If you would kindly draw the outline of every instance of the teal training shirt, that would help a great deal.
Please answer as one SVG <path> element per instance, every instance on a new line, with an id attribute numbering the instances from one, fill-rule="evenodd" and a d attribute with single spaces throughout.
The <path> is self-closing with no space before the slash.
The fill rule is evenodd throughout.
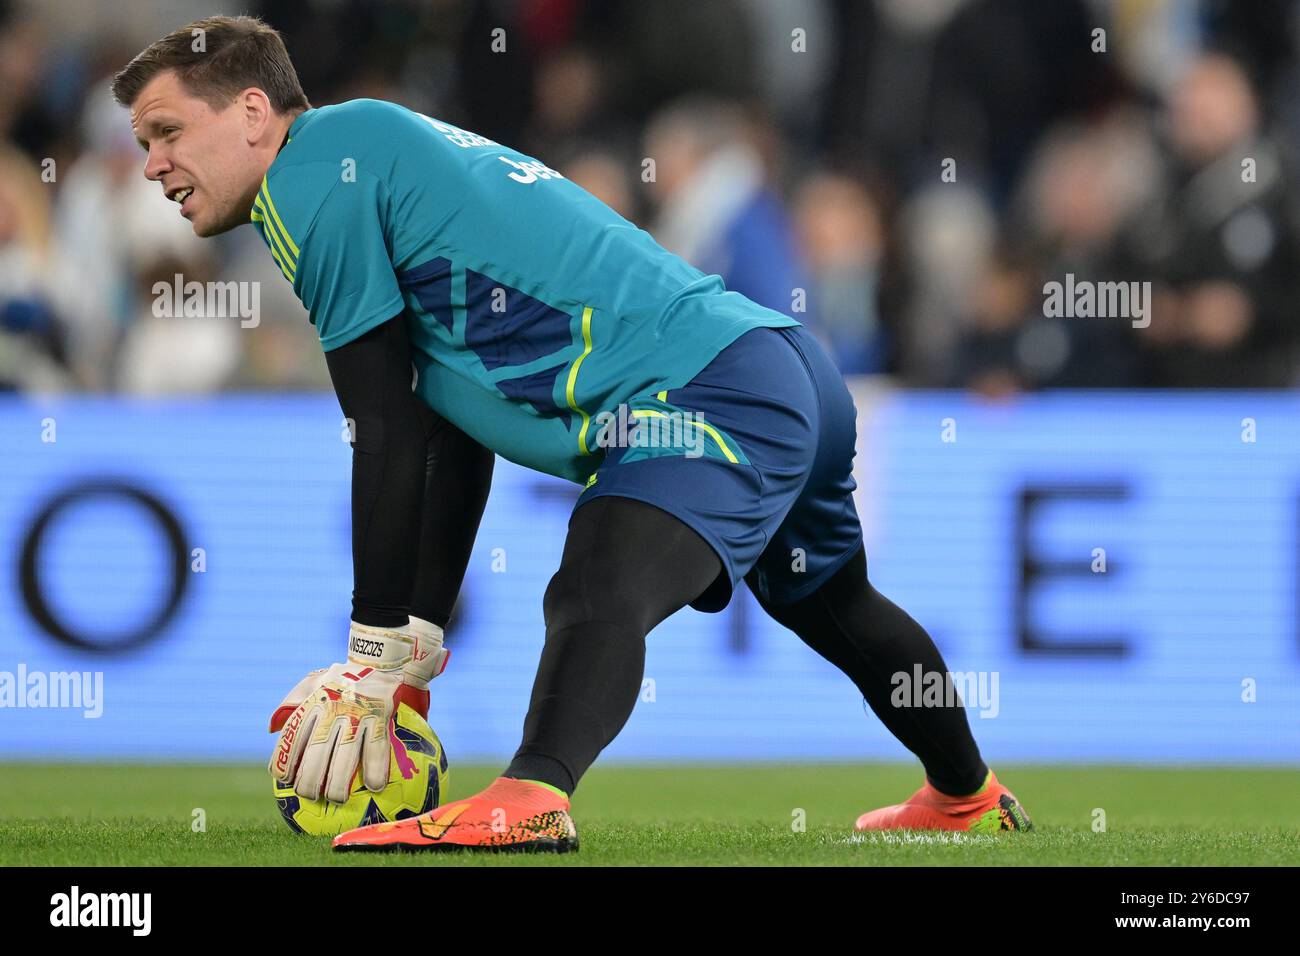
<path id="1" fill-rule="evenodd" d="M 794 326 L 798 322 L 726 290 L 719 276 L 702 274 L 554 169 L 491 140 L 385 101 L 363 99 L 306 111 L 292 124 L 286 145 L 266 172 L 251 218 L 310 315 L 325 351 L 338 348 L 407 310 L 417 375 L 416 392 L 430 407 L 494 452 L 529 468 L 584 483 L 601 463 L 593 417 L 686 384 L 732 341 L 751 328 Z"/>

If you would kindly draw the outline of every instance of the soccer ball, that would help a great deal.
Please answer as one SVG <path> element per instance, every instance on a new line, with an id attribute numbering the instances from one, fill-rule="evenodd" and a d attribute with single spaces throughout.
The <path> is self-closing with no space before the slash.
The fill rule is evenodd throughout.
<path id="1" fill-rule="evenodd" d="M 357 773 L 348 801 L 342 804 L 302 798 L 294 792 L 292 785 L 273 781 L 273 789 L 281 815 L 292 830 L 315 836 L 332 836 L 360 826 L 403 819 L 430 811 L 448 796 L 448 761 L 438 737 L 423 718 L 406 704 L 399 704 L 394 723 L 390 725 L 390 773 L 388 785 L 379 794 L 368 790 Z"/>

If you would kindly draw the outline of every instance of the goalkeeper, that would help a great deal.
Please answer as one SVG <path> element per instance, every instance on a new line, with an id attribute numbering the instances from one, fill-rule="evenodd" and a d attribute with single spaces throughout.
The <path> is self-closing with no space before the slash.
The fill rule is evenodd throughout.
<path id="1" fill-rule="evenodd" d="M 681 607 L 720 611 L 742 577 L 767 612 L 850 677 L 884 725 L 922 761 L 926 782 L 908 801 L 860 816 L 858 829 L 1025 829 L 1029 818 L 982 760 L 961 706 L 892 707 L 891 674 L 948 671 L 926 631 L 871 586 L 853 499 L 854 407 L 840 376 L 811 335 L 795 320 L 755 304 L 683 262 L 554 169 L 490 140 L 388 102 L 361 100 L 311 109 L 278 34 L 256 19 L 215 17 L 186 26 L 143 50 L 113 81 L 147 156 L 145 169 L 202 237 L 251 221 L 315 324 L 341 408 L 354 429 L 352 488 L 353 606 L 347 660 L 306 676 L 275 713 L 271 773 L 305 797 L 344 802 L 356 776 L 376 791 L 388 781 L 387 726 L 398 701 L 427 714 L 429 683 L 448 662 L 442 634 L 463 577 L 489 487 L 494 454 L 582 485 L 559 566 L 544 595 L 545 638 L 520 746 L 503 774 L 482 792 L 412 819 L 360 828 L 335 838 L 339 849 L 450 848 L 569 850 L 578 846 L 568 800 L 586 770 L 626 723 L 640 691 L 647 632 Z M 645 430 L 673 422 L 673 441 L 636 441 L 607 426 L 611 416 Z"/>

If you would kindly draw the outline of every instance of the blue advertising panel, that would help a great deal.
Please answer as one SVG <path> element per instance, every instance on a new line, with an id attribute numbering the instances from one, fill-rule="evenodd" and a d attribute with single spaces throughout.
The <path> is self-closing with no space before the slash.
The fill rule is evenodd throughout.
<path id="1" fill-rule="evenodd" d="M 873 582 L 928 629 L 967 688 L 968 715 L 987 759 L 993 760 L 1300 763 L 1300 403 L 1293 394 L 1055 394 L 991 406 L 957 393 L 876 392 L 859 390 L 859 494 Z M 349 448 L 333 397 L 241 396 L 165 403 L 93 398 L 0 401 L 0 759 L 264 760 L 270 751 L 267 717 L 304 672 L 342 658 L 350 601 Z M 720 615 L 681 611 L 650 634 L 643 692 L 627 728 L 605 754 L 608 761 L 904 759 L 908 754 L 864 707 L 853 685 L 740 593 Z M 449 640 L 451 664 L 433 686 L 431 720 L 453 760 L 506 761 L 516 746 L 543 637 L 541 597 L 558 560 L 577 487 L 501 462 Z"/>

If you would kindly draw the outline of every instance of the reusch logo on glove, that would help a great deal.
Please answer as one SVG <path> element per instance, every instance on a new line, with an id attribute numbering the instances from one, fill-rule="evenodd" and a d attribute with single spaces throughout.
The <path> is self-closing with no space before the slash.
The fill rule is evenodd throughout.
<path id="1" fill-rule="evenodd" d="M 292 746 L 303 717 L 303 708 L 299 707 L 290 717 L 280 737 L 280 743 L 275 756 L 275 767 L 278 775 L 282 777 L 287 767 Z"/>

